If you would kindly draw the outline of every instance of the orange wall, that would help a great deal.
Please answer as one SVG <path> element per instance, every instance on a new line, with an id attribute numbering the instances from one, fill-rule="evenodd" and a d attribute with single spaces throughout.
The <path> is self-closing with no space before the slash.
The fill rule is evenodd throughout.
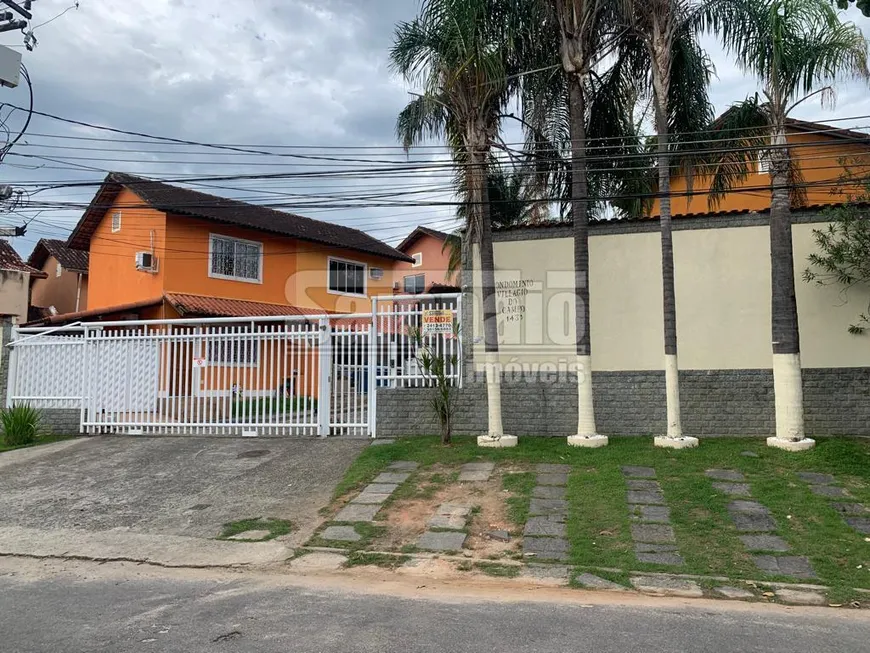
<path id="1" fill-rule="evenodd" d="M 821 134 L 791 133 L 787 136 L 788 144 L 796 146 L 790 151 L 797 160 L 806 183 L 820 185 L 807 187 L 807 205 L 832 204 L 845 201 L 849 193 L 855 195 L 856 187 L 851 187 L 845 192 L 832 193 L 833 186 L 845 172 L 842 159 L 846 159 L 853 172 L 867 171 L 870 167 L 870 149 Z M 693 197 L 679 196 L 687 190 L 686 178 L 676 176 L 671 178 L 672 215 L 702 214 L 714 211 L 765 210 L 770 208 L 770 178 L 767 173 L 759 174 L 756 168 L 736 187 L 746 189 L 742 192 L 727 193 L 717 204 L 710 206 L 705 192 L 711 187 L 709 178 L 694 177 Z M 659 215 L 659 202 L 655 201 L 651 213 L 654 217 Z M 823 145 L 818 141 L 827 141 Z"/>
<path id="2" fill-rule="evenodd" d="M 287 281 L 286 290 L 290 303 L 303 308 L 321 308 L 331 311 L 347 313 L 372 311 L 370 297 L 378 295 L 387 295 L 392 293 L 393 276 L 391 269 L 393 260 L 348 250 L 344 250 L 300 241 L 297 258 L 297 268 L 295 274 Z M 328 260 L 331 256 L 366 265 L 366 297 L 339 295 L 328 292 Z M 371 268 L 383 269 L 383 277 L 379 280 L 371 279 Z"/>
<path id="3" fill-rule="evenodd" d="M 280 304 L 288 303 L 285 293 L 286 280 L 293 275 L 296 265 L 296 241 L 252 230 L 221 225 L 211 222 L 197 219 L 170 215 L 167 221 L 167 239 L 168 245 L 165 287 L 166 291 L 218 297 L 232 298 Z M 262 283 L 220 279 L 210 277 L 209 241 L 212 234 L 254 241 L 263 244 Z"/>
<path id="4" fill-rule="evenodd" d="M 60 314 L 84 310 L 87 305 L 87 294 L 88 276 L 82 274 L 79 307 L 75 308 L 79 282 L 79 273 L 66 270 L 62 270 L 61 276 L 57 277 L 57 259 L 52 256 L 48 256 L 42 269 L 49 277 L 45 279 L 35 279 L 32 284 L 31 295 L 31 305 L 39 307 L 46 307 L 54 306 Z"/>
<path id="5" fill-rule="evenodd" d="M 164 291 L 281 304 L 343 312 L 368 312 L 371 306 L 368 296 L 392 294 L 392 260 L 317 244 L 304 242 L 243 228 L 222 225 L 199 219 L 165 214 L 149 209 L 123 209 L 125 205 L 142 204 L 132 192 L 124 190 L 97 229 L 91 242 L 91 269 L 88 308 L 98 308 L 160 297 Z M 261 243 L 263 247 L 261 282 L 248 282 L 210 277 L 209 243 L 211 234 L 243 239 Z M 367 297 L 335 295 L 327 291 L 328 257 L 335 257 L 366 264 Z M 154 275 L 136 270 L 134 263 L 135 252 L 149 250 L 151 231 L 155 234 L 156 251 L 159 261 L 159 273 Z M 122 209 L 122 228 L 119 234 L 111 234 L 111 213 L 117 206 Z M 369 272 L 374 267 L 384 270 L 381 280 L 371 279 Z"/>
<path id="6" fill-rule="evenodd" d="M 449 257 L 449 250 L 444 247 L 444 242 L 425 233 L 403 251 L 410 256 L 422 252 L 422 264 L 418 267 L 413 267 L 413 264 L 402 261 L 394 262 L 394 279 L 399 285 L 398 293 L 404 293 L 404 277 L 412 275 L 425 274 L 425 288 L 428 289 L 431 284 L 435 283 L 452 285 L 456 281 L 450 279 L 447 272 Z"/>
<path id="7" fill-rule="evenodd" d="M 122 189 L 113 205 L 96 229 L 91 240 L 87 309 L 100 308 L 150 299 L 162 296 L 165 273 L 166 255 L 166 214 L 149 208 L 140 208 L 143 204 L 142 200 L 128 189 Z M 139 251 L 150 251 L 152 234 L 158 259 L 158 273 L 154 274 L 137 270 L 135 264 L 135 253 Z M 112 213 L 121 210 L 121 232 L 111 233 Z"/>

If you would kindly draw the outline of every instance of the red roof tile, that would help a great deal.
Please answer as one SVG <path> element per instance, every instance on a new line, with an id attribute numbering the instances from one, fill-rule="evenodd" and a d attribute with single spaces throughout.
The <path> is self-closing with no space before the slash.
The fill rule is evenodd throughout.
<path id="1" fill-rule="evenodd" d="M 43 278 L 47 278 L 47 274 L 26 264 L 7 240 L 0 239 L 0 270 L 24 272 L 30 273 L 32 277 Z"/>
<path id="2" fill-rule="evenodd" d="M 296 315 L 312 315 L 323 314 L 327 311 L 317 308 L 302 308 L 290 305 L 235 299 L 176 293 L 166 293 L 165 298 L 181 316 L 220 317 L 254 317 Z"/>
<path id="3" fill-rule="evenodd" d="M 64 269 L 74 272 L 87 273 L 89 268 L 89 252 L 71 249 L 66 246 L 66 241 L 51 239 L 40 239 L 35 247 L 28 260 L 28 264 L 38 269 L 43 267 L 48 256 L 54 256 Z"/>
<path id="4" fill-rule="evenodd" d="M 402 252 L 403 252 L 420 238 L 425 235 L 430 236 L 439 240 L 445 241 L 450 238 L 450 234 L 436 230 L 423 226 L 418 226 L 395 248 Z"/>
<path id="5" fill-rule="evenodd" d="M 288 237 L 371 254 L 389 259 L 411 262 L 411 258 L 396 249 L 360 230 L 341 225 L 313 219 L 262 206 L 209 194 L 123 173 L 111 172 L 106 178 L 68 240 L 68 246 L 75 249 L 87 250 L 96 227 L 116 199 L 122 187 L 128 188 L 152 208 L 168 214 L 188 216 Z"/>
<path id="6" fill-rule="evenodd" d="M 67 324 L 82 321 L 99 321 L 95 318 L 110 316 L 117 319 L 116 313 L 126 313 L 159 305 L 164 299 L 161 297 L 141 301 L 94 309 L 50 316 L 30 322 L 25 326 L 49 326 Z"/>

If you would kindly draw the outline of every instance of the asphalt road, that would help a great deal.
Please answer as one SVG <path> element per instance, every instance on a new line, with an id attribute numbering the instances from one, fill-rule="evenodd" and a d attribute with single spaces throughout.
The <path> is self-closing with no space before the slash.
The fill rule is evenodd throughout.
<path id="1" fill-rule="evenodd" d="M 870 619 L 866 613 L 837 610 L 734 606 L 724 603 L 643 600 L 625 605 L 588 600 L 589 594 L 573 593 L 552 602 L 506 601 L 504 591 L 498 599 L 440 593 L 437 598 L 418 598 L 398 591 L 395 596 L 356 592 L 345 587 L 330 588 L 305 586 L 275 579 L 227 575 L 215 577 L 129 568 L 120 573 L 104 573 L 99 567 L 68 573 L 29 573 L 27 569 L 43 562 L 0 560 L 0 647 L 5 653 L 158 652 L 243 651 L 294 653 L 485 652 L 531 651 L 544 653 L 583 652 L 597 653 L 778 652 L 847 653 L 867 652 L 870 639 Z"/>

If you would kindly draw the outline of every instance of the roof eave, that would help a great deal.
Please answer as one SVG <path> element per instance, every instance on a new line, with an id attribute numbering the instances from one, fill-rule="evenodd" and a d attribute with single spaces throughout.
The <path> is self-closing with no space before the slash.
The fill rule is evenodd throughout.
<path id="1" fill-rule="evenodd" d="M 67 248 L 83 251 L 89 250 L 91 238 L 96 227 L 108 211 L 108 207 L 117 197 L 123 185 L 112 179 L 113 175 L 109 174 L 92 200 L 82 217 L 74 228 L 66 242 Z M 113 196 L 109 202 L 105 201 L 109 195 Z"/>

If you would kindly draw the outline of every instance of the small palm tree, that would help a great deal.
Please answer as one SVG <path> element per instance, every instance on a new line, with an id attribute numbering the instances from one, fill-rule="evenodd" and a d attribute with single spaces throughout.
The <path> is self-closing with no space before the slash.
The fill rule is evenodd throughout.
<path id="1" fill-rule="evenodd" d="M 740 68 L 757 77 L 763 88 L 764 102 L 754 97 L 728 111 L 717 126 L 722 128 L 749 127 L 747 132 L 733 132 L 722 148 L 723 154 L 713 176 L 711 202 L 715 202 L 734 182 L 745 177 L 756 162 L 759 150 L 768 163 L 771 183 L 770 233 L 772 288 L 772 339 L 776 424 L 776 437 L 768 440 L 769 444 L 791 450 L 810 448 L 814 441 L 805 438 L 799 335 L 792 239 L 791 200 L 800 198 L 797 170 L 787 146 L 786 119 L 794 108 L 811 97 L 819 95 L 825 104 L 834 101 L 834 83 L 845 77 L 868 79 L 868 45 L 859 28 L 848 22 L 842 22 L 828 0 L 712 0 L 706 8 L 705 23 L 708 29 L 718 34 L 727 50 L 734 55 Z M 736 133 L 747 134 L 742 143 L 732 137 Z"/>
<path id="2" fill-rule="evenodd" d="M 687 135 L 686 139 L 707 125 L 712 117 L 712 107 L 706 94 L 713 68 L 697 40 L 699 6 L 690 0 L 620 0 L 622 22 L 643 49 L 645 67 L 651 72 L 646 78 L 650 84 L 655 118 L 659 208 L 662 258 L 665 372 L 667 411 L 667 436 L 654 439 L 657 446 L 685 448 L 698 445 L 697 439 L 683 437 L 680 404 L 678 353 L 677 344 L 675 276 L 670 187 L 670 178 L 673 173 L 674 152 L 679 149 L 679 134 Z M 672 142 L 672 134 L 677 135 L 676 142 Z"/>
<path id="3" fill-rule="evenodd" d="M 470 256 L 472 244 L 478 244 L 482 279 L 484 337 L 487 360 L 488 436 L 499 441 L 503 435 L 500 386 L 500 375 L 497 369 L 498 339 L 492 232 L 487 176 L 491 152 L 499 131 L 500 118 L 513 91 L 511 79 L 518 49 L 523 43 L 524 26 L 517 21 L 523 17 L 511 0 L 424 0 L 416 20 L 398 24 L 391 54 L 392 65 L 408 82 L 421 85 L 424 92 L 409 103 L 397 120 L 397 134 L 407 148 L 427 138 L 445 138 L 451 148 L 460 186 L 466 190 L 467 213 L 464 246 Z"/>

